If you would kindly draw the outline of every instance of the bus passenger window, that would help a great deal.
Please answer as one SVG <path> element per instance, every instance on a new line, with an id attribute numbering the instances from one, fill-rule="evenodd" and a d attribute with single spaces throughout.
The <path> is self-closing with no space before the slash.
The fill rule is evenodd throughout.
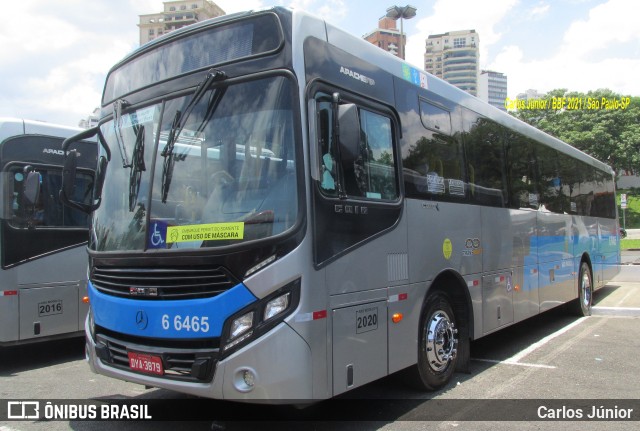
<path id="1" fill-rule="evenodd" d="M 535 162 L 532 150 L 533 143 L 523 136 L 517 133 L 509 131 L 505 135 L 505 145 L 508 191 L 508 207 L 515 209 L 521 209 L 525 208 L 534 209 L 538 209 L 538 197 L 535 182 Z"/>
<path id="2" fill-rule="evenodd" d="M 538 188 L 540 192 L 539 210 L 543 212 L 551 212 L 562 213 L 562 179 L 559 173 L 558 166 L 559 153 L 556 150 L 545 146 L 539 145 L 537 149 L 538 169 L 538 173 L 539 181 Z"/>
<path id="3" fill-rule="evenodd" d="M 420 112 L 421 122 L 424 127 L 419 138 L 409 149 L 408 155 L 403 159 L 405 180 L 409 187 L 408 193 L 445 201 L 460 201 L 465 199 L 468 189 L 464 176 L 464 158 L 461 143 L 452 134 L 450 113 L 444 109 L 420 99 Z"/>
<path id="4" fill-rule="evenodd" d="M 473 202 L 482 205 L 498 207 L 506 207 L 507 181 L 505 177 L 505 153 L 503 143 L 505 129 L 498 124 L 480 116 L 468 110 L 465 114 L 465 130 L 463 135 L 469 164 L 473 169 L 469 168 L 470 174 L 470 188 Z"/>

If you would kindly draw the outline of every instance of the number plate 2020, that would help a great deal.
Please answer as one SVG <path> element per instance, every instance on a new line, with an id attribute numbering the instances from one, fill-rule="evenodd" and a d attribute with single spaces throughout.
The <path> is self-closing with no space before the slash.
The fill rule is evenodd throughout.
<path id="1" fill-rule="evenodd" d="M 367 307 L 362 309 L 356 310 L 356 333 L 362 333 L 372 331 L 378 329 L 378 307 Z"/>
<path id="2" fill-rule="evenodd" d="M 131 370 L 138 371 L 143 373 L 159 375 L 163 375 L 164 373 L 162 361 L 161 357 L 143 353 L 132 352 L 128 352 L 129 364 Z"/>

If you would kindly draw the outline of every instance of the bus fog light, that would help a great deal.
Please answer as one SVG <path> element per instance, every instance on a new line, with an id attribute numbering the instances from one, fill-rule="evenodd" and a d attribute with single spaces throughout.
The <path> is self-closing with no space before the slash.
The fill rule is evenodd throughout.
<path id="1" fill-rule="evenodd" d="M 276 316 L 286 310 L 289 304 L 290 293 L 288 292 L 268 302 L 265 307 L 264 314 L 264 321 Z"/>
<path id="2" fill-rule="evenodd" d="M 249 387 L 254 387 L 255 383 L 255 375 L 249 370 L 245 370 L 243 373 L 243 380 L 245 384 Z"/>
<path id="3" fill-rule="evenodd" d="M 241 392 L 249 392 L 254 389 L 258 378 L 256 371 L 248 367 L 239 369 L 234 373 L 233 384 L 236 389 Z"/>
<path id="4" fill-rule="evenodd" d="M 252 311 L 234 320 L 231 325 L 230 335 L 230 339 L 232 340 L 242 335 L 251 329 L 253 325 L 253 311 Z"/>

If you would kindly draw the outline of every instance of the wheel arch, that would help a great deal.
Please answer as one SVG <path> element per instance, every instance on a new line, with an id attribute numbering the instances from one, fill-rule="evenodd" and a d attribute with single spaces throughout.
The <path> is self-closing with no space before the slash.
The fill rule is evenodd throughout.
<path id="1" fill-rule="evenodd" d="M 593 285 L 594 281 L 593 265 L 589 253 L 585 251 L 582 254 L 579 262 L 577 267 L 576 276 L 575 290 L 579 298 L 580 280 L 580 268 L 582 263 L 586 263 L 589 269 L 591 277 L 592 283 L 592 289 L 595 290 L 595 285 Z"/>
<path id="2" fill-rule="evenodd" d="M 583 253 L 580 260 L 580 265 L 584 262 L 586 262 L 593 276 L 593 268 L 590 256 L 588 252 L 583 252 Z"/>

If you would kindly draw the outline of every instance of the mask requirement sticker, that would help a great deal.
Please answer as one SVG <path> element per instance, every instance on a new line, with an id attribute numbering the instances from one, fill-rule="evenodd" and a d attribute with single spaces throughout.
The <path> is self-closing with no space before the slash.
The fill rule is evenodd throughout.
<path id="1" fill-rule="evenodd" d="M 167 227 L 166 239 L 167 243 L 174 243 L 194 241 L 223 240 L 242 240 L 244 233 L 244 222 L 233 222 L 231 223 L 219 223 L 194 225 L 172 226 Z"/>

